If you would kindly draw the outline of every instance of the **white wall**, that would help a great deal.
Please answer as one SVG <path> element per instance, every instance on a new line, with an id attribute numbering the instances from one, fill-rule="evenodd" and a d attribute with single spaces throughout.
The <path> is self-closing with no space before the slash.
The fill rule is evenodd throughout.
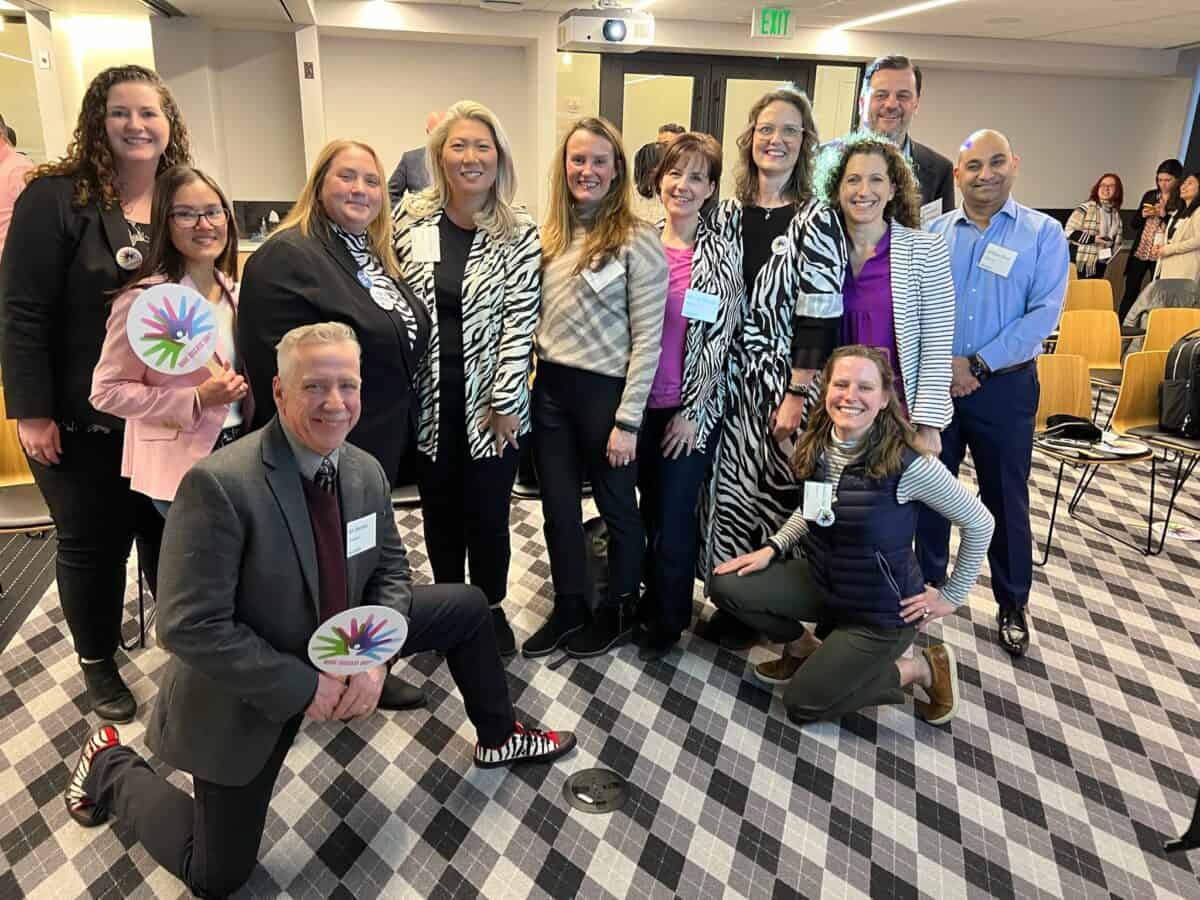
<path id="1" fill-rule="evenodd" d="M 533 114 L 536 105 L 527 74 L 526 50 L 522 47 L 486 46 L 321 36 L 320 47 L 323 74 L 326 138 L 354 138 L 374 146 L 390 175 L 402 152 L 425 143 L 424 123 L 427 111 L 445 108 L 457 100 L 468 99 L 484 104 L 498 116 L 513 146 L 518 178 L 517 200 L 534 209 L 541 175 L 536 166 Z M 553 109 L 547 109 L 541 114 L 552 118 Z"/>
<path id="2" fill-rule="evenodd" d="M 0 111 L 8 125 L 17 132 L 19 149 L 38 162 L 45 161 L 45 150 L 33 67 L 31 63 L 0 56 Z M 29 41 L 28 28 L 23 24 L 9 23 L 0 34 L 0 52 L 26 60 L 32 59 Z"/>

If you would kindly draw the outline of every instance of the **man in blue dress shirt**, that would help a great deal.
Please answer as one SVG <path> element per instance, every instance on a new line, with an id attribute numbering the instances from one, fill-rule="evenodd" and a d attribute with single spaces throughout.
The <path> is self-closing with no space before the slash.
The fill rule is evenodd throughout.
<path id="1" fill-rule="evenodd" d="M 1052 218 L 1018 203 L 1010 196 L 1020 163 L 1005 135 L 986 129 L 969 136 L 960 149 L 954 175 L 963 199 L 962 207 L 937 218 L 928 227 L 943 236 L 951 252 L 956 299 L 952 394 L 956 414 L 942 434 L 941 460 L 955 475 L 968 448 L 972 454 L 982 501 L 995 518 L 996 527 L 989 550 L 993 592 L 998 604 L 999 643 L 1013 656 L 1023 655 L 1030 639 L 1025 613 L 1032 581 L 1032 553 L 1028 483 L 1039 388 L 1035 362 L 1043 341 L 1057 325 L 1067 283 L 1068 248 L 1061 226 Z M 941 515 L 923 507 L 918 522 L 917 549 L 926 582 L 940 585 L 946 578 L 950 525 Z"/>

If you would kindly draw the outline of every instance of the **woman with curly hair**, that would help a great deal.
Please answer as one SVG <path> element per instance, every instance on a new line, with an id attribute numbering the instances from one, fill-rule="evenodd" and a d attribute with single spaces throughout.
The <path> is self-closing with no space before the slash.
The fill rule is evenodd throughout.
<path id="1" fill-rule="evenodd" d="M 119 643 L 127 557 L 136 536 L 141 567 L 154 590 L 162 519 L 145 495 L 133 492 L 121 472 L 124 422 L 94 409 L 89 402 L 92 374 L 99 358 L 112 294 L 140 267 L 148 248 L 155 177 L 171 165 L 191 163 L 188 133 L 171 94 L 155 72 L 137 65 L 108 68 L 95 77 L 86 91 L 71 145 L 62 159 L 36 168 L 16 205 L 0 268 L 0 314 L 3 324 L 3 371 L 8 417 L 17 419 L 19 439 L 55 522 L 58 537 L 56 569 L 59 597 L 81 664 L 92 710 L 102 718 L 125 723 L 135 717 L 136 705 L 113 659 Z"/>

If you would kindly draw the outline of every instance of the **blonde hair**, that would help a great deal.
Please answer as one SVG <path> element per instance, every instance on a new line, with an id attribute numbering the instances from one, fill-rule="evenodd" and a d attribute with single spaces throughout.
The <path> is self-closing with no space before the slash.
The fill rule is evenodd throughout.
<path id="1" fill-rule="evenodd" d="M 806 202 L 812 195 L 811 178 L 814 158 L 819 141 L 816 123 L 809 100 L 804 93 L 793 88 L 781 88 L 765 94 L 756 101 L 749 110 L 747 124 L 735 142 L 740 153 L 735 182 L 737 200 L 744 205 L 754 205 L 758 202 L 759 172 L 752 151 L 758 116 L 773 102 L 787 102 L 799 111 L 802 120 L 803 136 L 796 163 L 783 190 L 783 197 L 797 204 Z"/>
<path id="2" fill-rule="evenodd" d="M 345 323 L 331 321 L 299 326 L 288 331 L 276 345 L 277 368 L 280 380 L 285 383 L 290 379 L 296 350 L 301 346 L 324 345 L 352 342 L 361 360 L 361 347 L 353 329 Z"/>
<path id="3" fill-rule="evenodd" d="M 591 228 L 587 232 L 575 269 L 577 273 L 594 261 L 613 255 L 630 239 L 639 221 L 632 211 L 632 185 L 627 158 L 618 130 L 605 119 L 588 117 L 579 120 L 567 131 L 560 145 L 551 174 L 551 195 L 548 213 L 541 234 L 544 261 L 550 261 L 564 253 L 571 244 L 575 227 L 581 222 L 566 179 L 567 144 L 575 133 L 582 130 L 609 142 L 613 149 L 614 174 L 608 194 L 601 201 Z"/>
<path id="4" fill-rule="evenodd" d="M 417 218 L 425 217 L 443 208 L 450 202 L 451 192 L 442 161 L 442 154 L 451 129 L 456 122 L 472 120 L 482 123 L 490 130 L 497 150 L 497 165 L 496 178 L 484 207 L 474 216 L 475 223 L 496 240 L 509 240 L 516 235 L 518 219 L 512 207 L 517 181 L 511 143 L 494 113 L 483 105 L 471 100 L 461 100 L 450 106 L 445 115 L 429 135 L 426 154 L 427 166 L 432 176 L 432 184 L 422 191 L 408 194 L 403 204 L 403 211 Z"/>
<path id="5" fill-rule="evenodd" d="M 381 181 L 382 205 L 380 212 L 367 228 L 370 247 L 381 262 L 387 274 L 394 278 L 400 278 L 399 264 L 393 247 L 390 203 L 386 185 L 387 177 L 378 156 L 372 147 L 360 141 L 341 139 L 329 142 L 322 150 L 298 199 L 276 230 L 280 231 L 296 227 L 306 238 L 318 229 L 328 229 L 331 222 L 321 203 L 320 196 L 322 185 L 336 156 L 345 150 L 359 148 L 371 156 Z"/>

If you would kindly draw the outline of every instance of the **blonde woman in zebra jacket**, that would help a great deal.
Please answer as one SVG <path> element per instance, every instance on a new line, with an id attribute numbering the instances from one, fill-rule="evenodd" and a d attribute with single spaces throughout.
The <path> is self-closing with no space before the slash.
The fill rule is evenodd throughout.
<path id="1" fill-rule="evenodd" d="M 463 100 L 453 105 L 429 137 L 427 154 L 434 181 L 428 189 L 409 196 L 394 218 L 394 243 L 402 274 L 431 313 L 432 329 L 427 353 L 418 371 L 420 397 L 417 472 L 426 544 L 436 583 L 462 583 L 468 559 L 472 582 L 487 595 L 499 651 L 504 657 L 515 653 L 515 638 L 503 610 L 510 559 L 509 515 L 510 495 L 517 470 L 519 439 L 530 430 L 529 374 L 534 330 L 538 319 L 541 293 L 541 249 L 536 225 L 525 212 L 511 207 L 516 181 L 511 146 L 495 115 L 481 104 Z"/>
<path id="2" fill-rule="evenodd" d="M 640 509 L 647 538 L 644 574 L 646 589 L 639 608 L 641 659 L 648 661 L 665 657 L 691 622 L 692 597 L 698 544 L 696 514 L 697 500 L 718 443 L 727 390 L 725 373 L 728 350 L 741 313 L 743 288 L 741 272 L 729 243 L 701 218 L 701 208 L 718 187 L 721 170 L 721 147 L 711 136 L 686 132 L 670 144 L 656 171 L 654 188 L 668 213 L 662 228 L 662 241 L 668 264 L 668 288 L 660 356 L 638 442 Z"/>

